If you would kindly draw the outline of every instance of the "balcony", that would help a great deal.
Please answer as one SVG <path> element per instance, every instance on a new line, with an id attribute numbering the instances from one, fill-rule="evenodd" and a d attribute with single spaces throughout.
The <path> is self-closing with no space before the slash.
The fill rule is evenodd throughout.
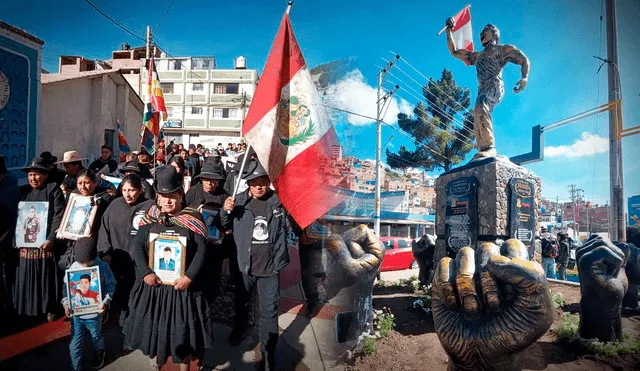
<path id="1" fill-rule="evenodd" d="M 192 103 L 205 103 L 206 101 L 206 95 L 202 94 L 187 94 L 185 99 L 185 103 L 187 104 Z"/>
<path id="2" fill-rule="evenodd" d="M 183 80 L 183 72 L 181 71 L 161 71 L 163 72 L 158 72 L 158 76 L 160 81 L 162 82 L 166 82 L 166 80 Z"/>
<path id="3" fill-rule="evenodd" d="M 182 95 L 176 94 L 164 94 L 163 97 L 165 102 L 170 103 L 181 103 L 182 101 Z"/>
<path id="4" fill-rule="evenodd" d="M 242 95 L 238 94 L 212 94 L 210 99 L 210 103 L 214 106 L 233 107 L 240 107 L 243 101 Z M 247 104 L 249 104 L 251 100 L 247 99 Z"/>
<path id="5" fill-rule="evenodd" d="M 208 77 L 208 71 L 204 70 L 192 70 L 187 72 L 187 79 L 192 80 L 206 80 Z"/>
<path id="6" fill-rule="evenodd" d="M 209 123 L 208 127 L 210 128 L 231 129 L 241 129 L 242 124 L 242 120 L 226 119 L 209 119 Z"/>
<path id="7" fill-rule="evenodd" d="M 211 70 L 209 78 L 210 80 L 226 82 L 243 82 L 248 83 L 253 80 L 257 79 L 257 71 L 253 70 Z"/>

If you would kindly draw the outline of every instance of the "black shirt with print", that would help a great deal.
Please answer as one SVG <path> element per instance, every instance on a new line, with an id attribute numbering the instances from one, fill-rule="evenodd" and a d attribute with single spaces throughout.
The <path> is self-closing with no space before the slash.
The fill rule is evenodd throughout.
<path id="1" fill-rule="evenodd" d="M 262 200 L 253 197 L 249 203 L 255 217 L 254 225 L 252 233 L 251 264 L 250 275 L 258 277 L 266 277 L 274 275 L 274 263 L 271 254 L 268 221 L 269 220 L 267 198 Z"/>

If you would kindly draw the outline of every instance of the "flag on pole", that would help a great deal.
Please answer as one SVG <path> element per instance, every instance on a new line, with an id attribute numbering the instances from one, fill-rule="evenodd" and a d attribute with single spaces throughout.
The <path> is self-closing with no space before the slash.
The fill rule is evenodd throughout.
<path id="1" fill-rule="evenodd" d="M 470 5 L 463 9 L 457 14 L 453 18 L 455 23 L 452 32 L 453 38 L 458 49 L 465 49 L 469 51 L 474 51 L 473 40 L 470 10 Z M 468 66 L 470 63 L 465 62 Z"/>
<path id="2" fill-rule="evenodd" d="M 117 131 L 119 148 L 120 156 L 120 162 L 124 162 L 126 159 L 126 154 L 131 151 L 123 132 L 122 128 L 120 126 L 118 122 L 117 125 Z"/>
<path id="3" fill-rule="evenodd" d="M 267 171 L 282 203 L 303 229 L 346 198 L 335 189 L 330 188 L 324 170 L 330 159 L 332 148 L 340 145 L 336 133 L 315 86 L 293 32 L 288 13 L 285 14 L 279 28 L 242 129 L 247 142 L 254 148 L 261 163 Z"/>
<path id="4" fill-rule="evenodd" d="M 147 92 L 143 122 L 153 135 L 158 136 L 162 125 L 167 119 L 167 112 L 163 96 L 153 58 L 149 59 L 147 86 Z"/>
<path id="5" fill-rule="evenodd" d="M 143 126 L 140 133 L 141 140 L 140 141 L 141 146 L 145 148 L 149 154 L 153 155 L 155 151 L 154 148 L 154 137 L 150 130 L 149 131 L 148 127 L 143 125 Z"/>

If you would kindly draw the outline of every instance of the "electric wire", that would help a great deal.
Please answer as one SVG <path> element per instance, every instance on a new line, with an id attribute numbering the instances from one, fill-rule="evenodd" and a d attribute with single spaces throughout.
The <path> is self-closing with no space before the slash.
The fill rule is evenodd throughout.
<path id="1" fill-rule="evenodd" d="M 133 32 L 106 14 L 90 1 L 88 0 L 84 0 L 84 1 L 97 11 L 100 14 L 107 19 L 126 32 L 132 36 L 146 43 L 146 39 L 137 35 Z"/>
<path id="2" fill-rule="evenodd" d="M 155 32 L 156 36 L 158 34 L 160 26 L 161 26 L 167 15 L 175 1 L 176 0 L 172 0 L 165 12 L 161 19 L 159 23 L 156 27 L 154 32 Z"/>

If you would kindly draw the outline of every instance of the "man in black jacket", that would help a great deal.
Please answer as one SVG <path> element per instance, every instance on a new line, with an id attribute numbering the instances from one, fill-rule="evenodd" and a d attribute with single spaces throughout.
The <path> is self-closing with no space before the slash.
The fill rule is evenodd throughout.
<path id="1" fill-rule="evenodd" d="M 117 163 L 112 157 L 112 148 L 104 144 L 101 148 L 101 157 L 96 160 L 90 164 L 89 168 L 97 174 L 101 171 L 100 170 L 106 166 L 108 166 L 108 170 L 105 174 L 111 173 L 117 169 Z"/>
<path id="2" fill-rule="evenodd" d="M 242 177 L 248 182 L 248 190 L 226 200 L 221 215 L 222 226 L 226 228 L 233 227 L 239 266 L 247 292 L 251 294 L 257 285 L 260 312 L 259 335 L 263 357 L 262 365 L 265 370 L 276 370 L 275 351 L 278 338 L 278 324 L 277 314 L 279 299 L 280 273 L 289 262 L 288 248 L 286 239 L 287 233 L 288 214 L 277 196 L 270 188 L 270 181 L 267 173 L 258 161 L 252 161 L 248 173 Z"/>
<path id="3" fill-rule="evenodd" d="M 571 242 L 569 238 L 567 233 L 558 233 L 559 249 L 558 256 L 556 260 L 558 267 L 558 274 L 560 280 L 566 280 L 566 269 L 570 258 Z"/>

